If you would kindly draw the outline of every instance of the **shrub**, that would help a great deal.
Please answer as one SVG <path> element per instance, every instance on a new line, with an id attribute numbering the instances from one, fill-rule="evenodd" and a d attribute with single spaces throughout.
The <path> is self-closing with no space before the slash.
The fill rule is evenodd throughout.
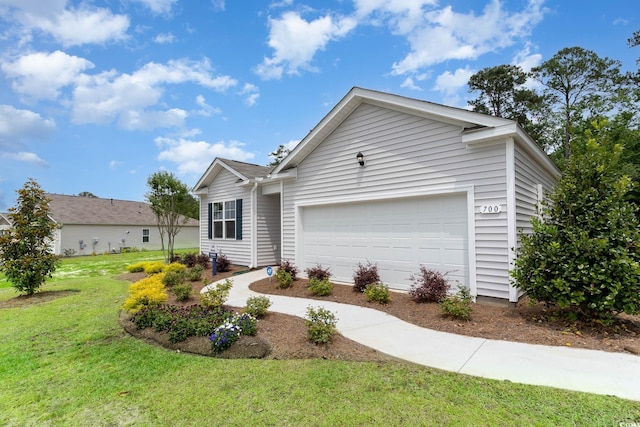
<path id="1" fill-rule="evenodd" d="M 328 278 L 320 279 L 315 277 L 310 279 L 307 287 L 312 294 L 318 296 L 326 296 L 330 295 L 333 291 L 333 284 L 329 282 Z"/>
<path id="2" fill-rule="evenodd" d="M 389 290 L 388 286 L 384 285 L 383 283 L 379 282 L 380 283 L 368 284 L 365 288 L 364 292 L 369 302 L 377 302 L 381 304 L 385 304 L 390 303 L 392 299 Z"/>
<path id="3" fill-rule="evenodd" d="M 193 267 L 197 266 L 201 266 L 204 269 L 208 269 L 210 266 L 210 259 L 208 255 L 208 254 L 201 253 L 197 255 L 196 260 L 196 265 Z"/>
<path id="4" fill-rule="evenodd" d="M 219 353 L 231 347 L 241 336 L 241 330 L 239 326 L 229 322 L 227 322 L 216 328 L 209 338 L 211 342 L 212 349 L 215 353 Z"/>
<path id="5" fill-rule="evenodd" d="M 305 320 L 305 324 L 307 328 L 308 335 L 308 339 L 315 344 L 328 343 L 331 341 L 332 337 L 336 330 L 337 319 L 333 313 L 321 307 L 316 308 L 308 307 L 306 313 Z"/>
<path id="6" fill-rule="evenodd" d="M 165 265 L 163 270 L 165 273 L 168 272 L 186 272 L 186 268 L 183 264 L 176 262 L 174 262 L 169 264 Z"/>
<path id="7" fill-rule="evenodd" d="M 165 266 L 166 266 L 164 262 L 158 261 L 156 262 L 148 262 L 144 263 L 144 272 L 148 275 L 152 275 L 160 273 L 164 271 Z"/>
<path id="8" fill-rule="evenodd" d="M 414 283 L 409 290 L 409 294 L 412 300 L 419 303 L 430 302 L 439 302 L 446 297 L 450 287 L 450 285 L 444 274 L 435 270 L 428 269 L 423 265 L 421 265 L 419 274 L 410 276 L 410 280 Z"/>
<path id="9" fill-rule="evenodd" d="M 168 288 L 172 288 L 176 286 L 180 285 L 184 282 L 186 274 L 184 270 L 183 271 L 179 271 L 171 270 L 173 271 L 168 271 L 163 274 L 162 279 L 162 283 Z"/>
<path id="10" fill-rule="evenodd" d="M 204 269 L 202 265 L 196 265 L 190 269 L 187 274 L 188 279 L 192 282 L 201 280 Z"/>
<path id="11" fill-rule="evenodd" d="M 279 269 L 276 274 L 277 283 L 277 287 L 283 289 L 291 287 L 293 284 L 294 279 L 292 277 L 290 273 L 283 269 Z"/>
<path id="12" fill-rule="evenodd" d="M 219 254 L 217 257 L 216 262 L 216 266 L 217 272 L 227 272 L 231 270 L 231 264 L 227 257 L 223 254 Z"/>
<path id="13" fill-rule="evenodd" d="M 291 276 L 293 281 L 297 280 L 298 269 L 288 260 L 281 260 L 281 261 L 279 265 L 279 270 L 283 270 L 287 272 Z"/>
<path id="14" fill-rule="evenodd" d="M 564 309 L 573 310 L 575 314 L 607 322 L 617 313 L 640 314 L 640 223 L 637 206 L 630 202 L 628 198 L 633 187 L 632 179 L 621 174 L 622 166 L 620 158 L 624 148 L 605 140 L 600 144 L 589 138 L 582 152 L 574 152 L 556 186 L 542 206 L 540 218 L 532 217 L 531 222 L 533 233 L 529 234 L 520 233 L 521 244 L 516 253 L 515 268 L 511 271 L 515 287 L 526 292 L 531 299 Z"/>
<path id="15" fill-rule="evenodd" d="M 186 266 L 187 268 L 191 268 L 196 265 L 197 262 L 198 254 L 189 252 L 191 253 L 184 253 L 181 258 L 180 262 Z"/>
<path id="16" fill-rule="evenodd" d="M 180 284 L 175 286 L 174 286 L 172 290 L 173 292 L 176 297 L 177 301 L 181 301 L 180 302 L 188 300 L 190 297 L 192 292 L 192 288 L 190 284 Z"/>
<path id="17" fill-rule="evenodd" d="M 472 298 L 468 287 L 460 286 L 458 292 L 454 295 L 449 295 L 439 302 L 440 306 L 443 313 L 452 317 L 464 320 L 469 320 L 472 310 Z"/>
<path id="18" fill-rule="evenodd" d="M 319 263 L 314 267 L 306 268 L 305 272 L 310 280 L 314 278 L 320 280 L 329 279 L 331 275 L 330 268 L 323 268 Z"/>
<path id="19" fill-rule="evenodd" d="M 140 262 L 130 265 L 127 266 L 126 269 L 129 273 L 144 272 L 145 268 L 146 262 Z"/>
<path id="20" fill-rule="evenodd" d="M 218 282 L 203 293 L 200 294 L 200 298 L 201 304 L 205 307 L 210 308 L 214 308 L 221 307 L 226 301 L 229 295 L 229 292 L 233 285 L 233 282 L 229 279 L 227 279 L 223 282 Z"/>
<path id="21" fill-rule="evenodd" d="M 247 313 L 237 314 L 233 316 L 232 322 L 240 327 L 241 333 L 244 335 L 255 336 L 257 332 L 257 322 L 256 318 L 251 315 Z"/>
<path id="22" fill-rule="evenodd" d="M 246 302 L 246 306 L 243 311 L 257 318 L 260 318 L 265 316 L 269 308 L 272 304 L 269 298 L 265 296 L 256 296 L 252 297 L 249 297 Z"/>
<path id="23" fill-rule="evenodd" d="M 367 265 L 363 265 L 362 263 L 358 263 L 358 266 L 353 276 L 354 282 L 353 290 L 357 292 L 364 292 L 367 285 L 376 283 L 380 282 L 380 278 L 377 269 L 377 265 L 367 261 Z"/>
<path id="24" fill-rule="evenodd" d="M 162 275 L 154 275 L 156 276 L 147 277 L 129 286 L 129 297 L 123 302 L 123 308 L 131 313 L 135 313 L 144 307 L 155 306 L 166 303 L 168 297 L 164 286 L 162 283 Z"/>

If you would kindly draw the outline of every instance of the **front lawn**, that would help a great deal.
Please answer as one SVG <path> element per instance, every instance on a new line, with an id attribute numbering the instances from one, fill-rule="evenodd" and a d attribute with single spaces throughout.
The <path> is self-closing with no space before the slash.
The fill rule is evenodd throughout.
<path id="1" fill-rule="evenodd" d="M 161 259 L 159 252 L 138 253 L 65 259 L 56 275 L 42 290 L 74 290 L 63 297 L 20 308 L 0 308 L 0 425 L 90 426 L 111 425 L 159 426 L 242 425 L 314 426 L 355 425 L 565 425 L 616 426 L 621 422 L 640 422 L 640 403 L 609 397 L 469 377 L 401 363 L 385 364 L 315 360 L 226 360 L 176 353 L 141 342 L 124 333 L 118 323 L 118 310 L 127 295 L 128 283 L 113 279 L 128 265 L 142 260 Z M 0 301 L 12 298 L 16 293 L 0 279 Z"/>

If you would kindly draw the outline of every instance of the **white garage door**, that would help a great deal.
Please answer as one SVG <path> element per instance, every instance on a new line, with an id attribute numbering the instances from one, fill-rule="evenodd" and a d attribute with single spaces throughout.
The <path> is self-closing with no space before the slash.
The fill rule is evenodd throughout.
<path id="1" fill-rule="evenodd" d="M 451 195 L 304 207 L 301 214 L 302 226 L 301 256 L 303 269 L 320 264 L 325 267 L 331 267 L 332 279 L 338 281 L 351 282 L 358 263 L 370 261 L 377 264 L 382 281 L 392 288 L 407 289 L 412 283 L 408 277 L 413 273 L 417 273 L 420 265 L 443 272 L 449 272 L 447 277 L 468 286 L 468 251 L 466 193 Z"/>

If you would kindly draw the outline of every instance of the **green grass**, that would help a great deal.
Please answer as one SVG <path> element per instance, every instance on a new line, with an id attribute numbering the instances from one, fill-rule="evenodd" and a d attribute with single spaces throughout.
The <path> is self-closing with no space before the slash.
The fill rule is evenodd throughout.
<path id="1" fill-rule="evenodd" d="M 401 363 L 380 364 L 315 360 L 295 361 L 225 360 L 175 353 L 136 340 L 122 332 L 117 322 L 118 311 L 127 293 L 128 284 L 111 277 L 122 272 L 126 265 L 144 259 L 161 259 L 160 254 L 150 252 L 66 259 L 54 278 L 45 285 L 44 290 L 74 289 L 80 292 L 48 302 L 21 308 L 0 309 L 0 426 L 93 426 L 110 425 L 161 426 L 242 425 L 260 426 L 411 425 L 466 426 L 561 425 L 617 426 L 621 421 L 640 422 L 640 403 L 617 398 L 475 378 Z M 0 300 L 14 297 L 13 288 L 0 287 Z"/>

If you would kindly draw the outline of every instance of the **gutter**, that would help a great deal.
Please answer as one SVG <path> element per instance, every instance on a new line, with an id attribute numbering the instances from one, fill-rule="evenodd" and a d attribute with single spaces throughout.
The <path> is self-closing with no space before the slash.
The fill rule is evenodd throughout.
<path id="1" fill-rule="evenodd" d="M 250 215 L 251 233 L 250 232 L 251 237 L 250 246 L 251 260 L 249 268 L 252 269 L 257 267 L 257 206 L 257 197 L 258 181 L 256 180 L 251 191 L 251 211 Z"/>

